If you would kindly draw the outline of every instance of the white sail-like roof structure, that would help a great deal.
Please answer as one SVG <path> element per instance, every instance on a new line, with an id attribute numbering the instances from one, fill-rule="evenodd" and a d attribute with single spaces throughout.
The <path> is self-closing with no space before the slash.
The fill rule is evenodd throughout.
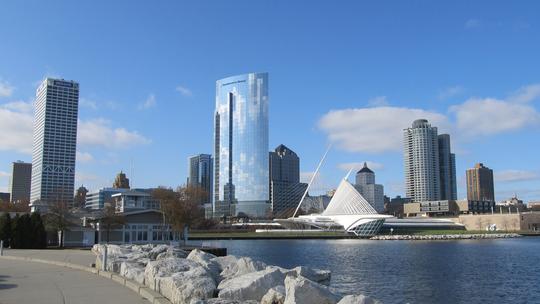
<path id="1" fill-rule="evenodd" d="M 378 214 L 376 211 L 367 201 L 356 189 L 352 184 L 345 179 L 343 179 L 338 187 L 329 204 L 322 214 L 323 216 L 346 215 L 374 214 Z"/>
<path id="2" fill-rule="evenodd" d="M 347 181 L 347 177 L 342 180 L 337 189 L 329 204 L 322 214 L 314 214 L 284 219 L 276 219 L 275 221 L 279 223 L 283 226 L 290 229 L 311 229 L 334 230 L 338 229 L 355 234 L 362 237 L 367 237 L 375 235 L 381 229 L 385 219 L 393 217 L 388 215 L 380 215 L 356 189 L 351 183 Z"/>

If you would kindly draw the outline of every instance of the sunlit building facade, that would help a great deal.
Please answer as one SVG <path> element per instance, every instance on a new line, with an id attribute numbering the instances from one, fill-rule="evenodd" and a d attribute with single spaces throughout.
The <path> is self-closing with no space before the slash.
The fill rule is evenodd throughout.
<path id="1" fill-rule="evenodd" d="M 47 78 L 38 87 L 36 95 L 33 140 L 32 172 L 31 185 L 31 196 L 30 196 L 32 211 L 46 210 L 48 205 L 58 203 L 72 204 L 74 195 L 75 161 L 76 155 L 77 127 L 79 92 L 79 86 L 78 82 Z"/>
<path id="2" fill-rule="evenodd" d="M 214 125 L 215 129 L 214 138 L 214 167 L 213 216 L 217 217 L 244 214 L 253 217 L 265 217 L 269 211 L 269 177 L 268 166 L 269 162 L 268 145 L 268 73 L 250 73 L 221 79 L 216 82 L 216 104 Z"/>

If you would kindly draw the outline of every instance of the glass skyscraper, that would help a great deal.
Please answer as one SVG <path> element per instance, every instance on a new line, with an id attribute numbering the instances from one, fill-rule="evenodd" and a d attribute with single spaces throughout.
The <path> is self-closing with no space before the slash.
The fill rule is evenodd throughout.
<path id="1" fill-rule="evenodd" d="M 33 144 L 31 194 L 32 212 L 42 208 L 46 210 L 47 205 L 57 203 L 72 204 L 74 196 L 74 185 L 77 129 L 79 86 L 78 82 L 47 78 L 39 86 L 36 93 Z"/>
<path id="2" fill-rule="evenodd" d="M 213 207 L 214 217 L 244 214 L 253 217 L 262 217 L 267 215 L 269 209 L 268 134 L 268 73 L 251 73 L 221 79 L 216 82 L 216 97 L 214 145 L 214 189 Z"/>
<path id="3" fill-rule="evenodd" d="M 202 188 L 206 193 L 204 200 L 200 203 L 204 204 L 208 204 L 211 202 L 212 184 L 212 156 L 208 154 L 200 154 L 193 156 L 189 157 L 188 162 L 188 172 L 189 176 L 187 182 L 188 186 L 194 186 Z"/>

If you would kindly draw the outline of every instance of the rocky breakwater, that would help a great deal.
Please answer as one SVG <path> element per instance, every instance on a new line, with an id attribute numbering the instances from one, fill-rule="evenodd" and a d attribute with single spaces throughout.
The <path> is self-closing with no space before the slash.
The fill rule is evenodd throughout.
<path id="1" fill-rule="evenodd" d="M 273 266 L 246 257 L 228 256 L 220 257 L 195 249 L 188 253 L 178 248 L 166 245 L 94 245 L 92 250 L 96 255 L 96 268 L 103 269 L 102 253 L 107 246 L 107 260 L 105 269 L 157 291 L 174 304 L 238 304 L 243 303 L 280 304 L 370 304 L 381 302 L 362 295 L 341 295 L 329 288 L 331 271 L 315 269 L 302 266 L 290 269 Z"/>
<path id="2" fill-rule="evenodd" d="M 380 235 L 372 237 L 371 240 L 450 240 L 473 239 L 486 239 L 509 238 L 514 238 L 521 237 L 521 235 L 514 233 L 492 233 L 488 234 L 452 234 L 430 235 Z"/>

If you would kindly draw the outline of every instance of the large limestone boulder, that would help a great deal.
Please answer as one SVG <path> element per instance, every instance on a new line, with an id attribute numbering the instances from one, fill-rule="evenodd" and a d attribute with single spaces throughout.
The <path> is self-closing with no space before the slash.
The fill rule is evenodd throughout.
<path id="1" fill-rule="evenodd" d="M 210 273 L 214 279 L 217 285 L 221 280 L 221 275 L 220 277 L 221 268 L 219 264 L 212 260 L 217 257 L 212 254 L 202 251 L 198 249 L 193 249 L 189 254 L 186 259 L 193 261 L 206 268 Z"/>
<path id="2" fill-rule="evenodd" d="M 225 256 L 222 256 L 216 257 L 212 259 L 210 259 L 220 265 L 220 269 L 223 270 L 227 267 L 234 263 L 238 260 L 238 257 L 237 257 L 233 255 L 229 255 Z"/>
<path id="3" fill-rule="evenodd" d="M 260 302 L 251 300 L 245 301 L 240 301 L 232 300 L 217 298 L 213 298 L 211 299 L 203 300 L 193 301 L 189 304 L 260 304 L 258 303 Z"/>
<path id="4" fill-rule="evenodd" d="M 348 295 L 344 297 L 337 303 L 340 304 L 381 304 L 381 302 L 372 298 L 362 295 Z"/>
<path id="5" fill-rule="evenodd" d="M 220 275 L 224 279 L 229 279 L 245 274 L 259 271 L 264 270 L 267 266 L 264 262 L 255 261 L 248 257 L 241 257 L 234 262 L 230 264 L 224 268 Z"/>
<path id="6" fill-rule="evenodd" d="M 327 270 L 316 269 L 303 266 L 299 266 L 292 269 L 297 275 L 297 276 L 301 276 L 315 282 L 327 285 L 330 283 L 331 275 L 331 271 Z"/>
<path id="7" fill-rule="evenodd" d="M 170 245 L 166 252 L 165 251 L 157 255 L 156 260 L 164 259 L 167 258 L 171 257 L 180 258 L 186 258 L 188 255 L 188 253 L 182 249 L 171 246 Z"/>
<path id="8" fill-rule="evenodd" d="M 266 269 L 277 269 L 281 271 L 285 276 L 291 276 L 296 277 L 301 276 L 315 282 L 326 285 L 329 285 L 331 277 L 331 271 L 327 270 L 323 270 L 311 268 L 303 266 L 299 266 L 292 269 L 288 269 L 277 266 L 271 266 L 266 266 Z"/>
<path id="9" fill-rule="evenodd" d="M 269 289 L 283 284 L 284 274 L 277 269 L 267 269 L 249 273 L 227 280 L 223 281 L 218 285 L 219 293 L 219 298 L 241 301 L 254 300 L 259 302 Z"/>
<path id="10" fill-rule="evenodd" d="M 157 256 L 162 253 L 167 251 L 168 250 L 170 246 L 169 245 L 161 244 L 160 244 L 148 251 L 148 258 L 152 260 L 156 260 Z"/>
<path id="11" fill-rule="evenodd" d="M 336 304 L 340 299 L 341 297 L 331 292 L 328 287 L 309 280 L 306 278 L 300 276 L 296 277 L 292 276 L 287 276 L 285 279 L 286 296 L 284 304 Z"/>
<path id="12" fill-rule="evenodd" d="M 285 292 L 285 287 L 282 285 L 280 285 L 270 289 L 263 297 L 261 300 L 260 304 L 284 304 L 286 291 Z"/>
<path id="13" fill-rule="evenodd" d="M 135 261 L 125 261 L 121 263 L 120 268 L 120 275 L 126 278 L 137 282 L 141 284 L 145 284 L 145 268 L 150 259 L 140 259 Z"/>
<path id="14" fill-rule="evenodd" d="M 151 288 L 159 292 L 174 304 L 189 303 L 196 300 L 212 298 L 215 294 L 216 288 L 216 283 L 207 269 L 203 267 L 195 261 L 171 257 L 169 258 L 148 262 L 145 271 L 145 284 Z"/>

